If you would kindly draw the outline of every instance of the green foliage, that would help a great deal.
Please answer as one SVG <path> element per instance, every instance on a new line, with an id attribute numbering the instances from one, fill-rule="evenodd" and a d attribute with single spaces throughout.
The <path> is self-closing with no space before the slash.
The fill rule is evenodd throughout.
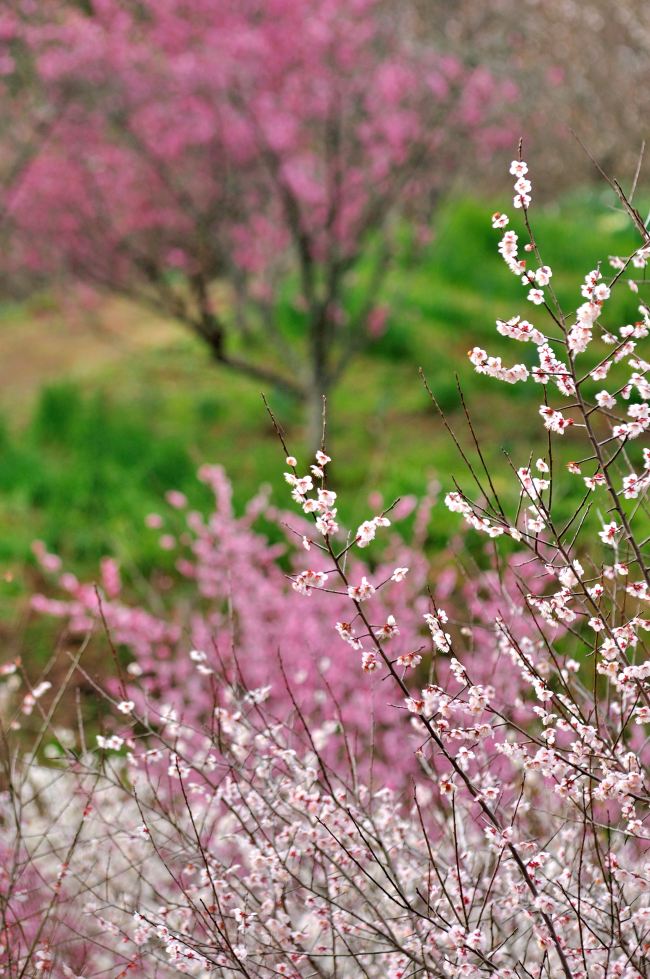
<path id="1" fill-rule="evenodd" d="M 8 532 L 3 535 L 4 557 L 23 558 L 29 537 L 40 535 L 52 546 L 86 564 L 95 561 L 104 553 L 120 552 L 130 558 L 142 557 L 133 543 L 141 534 L 142 519 L 169 486 L 194 486 L 194 466 L 181 433 L 158 432 L 145 406 L 130 407 L 112 400 L 102 393 L 86 393 L 68 382 L 44 389 L 35 408 L 28 430 L 12 438 L 4 431 L 4 444 L 0 460 L 0 489 L 2 493 L 2 516 Z"/>

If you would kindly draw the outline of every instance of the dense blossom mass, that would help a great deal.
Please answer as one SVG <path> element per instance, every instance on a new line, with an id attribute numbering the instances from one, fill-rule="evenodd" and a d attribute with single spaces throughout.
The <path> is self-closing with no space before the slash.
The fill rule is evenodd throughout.
<path id="1" fill-rule="evenodd" d="M 103 694 L 108 708 L 102 731 L 92 743 L 50 725 L 51 681 L 30 686 L 19 662 L 3 669 L 3 708 L 15 729 L 42 718 L 35 751 L 47 746 L 50 762 L 15 765 L 2 800 L 3 887 L 6 894 L 0 932 L 0 960 L 7 975 L 41 975 L 250 976 L 493 979 L 646 979 L 650 975 L 649 762 L 650 685 L 646 495 L 650 469 L 647 364 L 640 349 L 650 327 L 650 313 L 643 304 L 633 324 L 604 324 L 613 290 L 636 281 L 648 257 L 647 233 L 633 256 L 612 258 L 613 275 L 589 270 L 572 313 L 561 308 L 531 224 L 533 185 L 523 160 L 511 165 L 520 232 L 504 231 L 498 249 L 540 317 L 534 324 L 518 316 L 497 323 L 498 334 L 525 351 L 526 362 L 510 368 L 476 347 L 469 357 L 479 373 L 539 389 L 539 442 L 509 469 L 510 490 L 465 455 L 476 492 L 449 487 L 444 503 L 467 527 L 467 550 L 486 539 L 495 560 L 459 592 L 442 580 L 432 588 L 422 550 L 431 500 L 417 510 L 413 545 L 400 544 L 390 527 L 405 514 L 404 501 L 374 507 L 356 530 L 345 531 L 324 445 L 305 467 L 285 446 L 287 486 L 297 514 L 278 513 L 260 496 L 236 519 L 222 471 L 209 468 L 202 475 L 216 490 L 217 507 L 208 519 L 189 511 L 178 569 L 196 588 L 169 616 L 131 607 L 122 598 L 116 565 L 104 564 L 102 588 L 80 584 L 41 546 L 38 555 L 68 593 L 64 601 L 36 598 L 38 608 L 68 618 L 73 634 L 103 629 L 116 654 L 117 678 Z M 252 526 L 261 514 L 283 526 L 296 548 L 268 544 Z M 170 493 L 171 510 L 184 510 L 185 498 Z M 502 232 L 508 219 L 497 214 L 491 223 Z M 386 784 L 396 768 L 405 777 Z"/>
<path id="2" fill-rule="evenodd" d="M 316 404 L 337 380 L 357 349 L 385 329 L 387 310 L 377 294 L 395 243 L 391 234 L 395 216 L 408 212 L 423 225 L 429 222 L 432 201 L 469 147 L 482 159 L 513 139 L 509 111 L 516 89 L 485 70 L 408 39 L 378 0 L 169 0 L 64 2 L 53 4 L 22 3 L 0 20 L 0 95 L 5 109 L 18 117 L 0 159 L 16 154 L 16 133 L 24 130 L 25 107 L 16 94 L 35 91 L 40 123 L 28 131 L 2 191 L 3 230 L 11 236 L 2 261 L 12 273 L 72 277 L 92 286 L 132 296 L 185 323 L 208 347 L 219 363 L 278 385 Z M 306 349 L 285 329 L 284 284 L 288 275 L 299 284 L 291 315 L 309 338 Z M 366 294 L 349 303 L 350 277 L 363 257 L 373 268 Z M 252 337 L 265 346 L 263 357 L 250 355 Z M 246 342 L 246 357 L 232 340 L 238 332 Z"/>

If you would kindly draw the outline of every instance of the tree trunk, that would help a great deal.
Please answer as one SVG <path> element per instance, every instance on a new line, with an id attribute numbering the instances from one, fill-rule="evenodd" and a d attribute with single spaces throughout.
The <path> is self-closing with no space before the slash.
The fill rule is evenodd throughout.
<path id="1" fill-rule="evenodd" d="M 303 399 L 303 388 L 296 382 L 279 374 L 274 370 L 230 355 L 226 348 L 226 334 L 224 324 L 212 307 L 206 286 L 198 277 L 193 283 L 197 304 L 197 316 L 189 322 L 194 330 L 208 346 L 214 359 L 221 364 L 258 381 L 265 385 L 272 385 L 299 399 Z"/>

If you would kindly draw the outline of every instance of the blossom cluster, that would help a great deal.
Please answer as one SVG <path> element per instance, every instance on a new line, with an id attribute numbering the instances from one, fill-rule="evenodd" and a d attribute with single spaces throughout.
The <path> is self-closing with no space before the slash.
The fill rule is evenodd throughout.
<path id="1" fill-rule="evenodd" d="M 371 768 L 391 785 L 409 778 L 415 765 L 411 751 L 404 757 L 403 739 L 390 724 L 392 712 L 378 676 L 360 698 L 358 661 L 335 635 L 332 643 L 332 620 L 344 622 L 349 618 L 348 586 L 335 587 L 322 549 L 325 538 L 316 525 L 324 515 L 336 520 L 336 496 L 311 469 L 306 477 L 291 473 L 291 491 L 304 515 L 300 521 L 271 504 L 266 490 L 250 500 L 241 516 L 234 510 L 231 485 L 221 467 L 203 466 L 199 476 L 214 494 L 214 506 L 202 515 L 179 493 L 167 494 L 168 508 L 147 518 L 149 532 L 176 561 L 175 577 L 167 569 L 152 580 L 168 582 L 164 590 L 146 590 L 140 598 L 127 590 L 114 559 L 103 560 L 97 583 L 81 581 L 39 543 L 34 550 L 46 577 L 42 593 L 32 596 L 32 606 L 39 613 L 64 619 L 70 638 L 83 639 L 93 632 L 96 645 L 103 645 L 105 625 L 114 643 L 128 653 L 123 689 L 117 682 L 111 689 L 116 705 L 132 703 L 141 712 L 145 696 L 150 716 L 162 716 L 171 708 L 186 724 L 206 724 L 213 706 L 215 676 L 224 668 L 251 689 L 271 687 L 270 702 L 282 717 L 296 703 L 314 723 L 344 723 L 345 733 L 357 744 L 360 770 Z M 428 562 L 421 548 L 438 490 L 432 485 L 431 494 L 419 501 L 407 496 L 386 516 L 362 523 L 357 532 L 358 543 L 347 554 L 350 586 L 367 602 L 377 576 L 387 584 L 373 596 L 378 623 L 385 626 L 393 615 L 414 649 L 422 643 Z M 370 528 L 386 530 L 383 555 L 370 566 L 363 558 Z M 329 739 L 328 752 L 346 758 L 343 735 Z M 415 519 L 409 542 L 395 531 L 408 516 Z M 328 460 L 319 455 L 313 468 L 326 468 Z M 118 730 L 100 733 L 101 738 L 120 737 Z M 41 694 L 35 683 L 29 695 Z M 367 657 L 366 664 L 371 671 L 374 659 Z"/>
<path id="2" fill-rule="evenodd" d="M 433 784 L 422 779 L 408 803 L 392 791 L 339 780 L 322 758 L 329 732 L 313 728 L 307 741 L 267 714 L 263 691 L 229 692 L 225 705 L 214 709 L 218 733 L 188 727 L 172 719 L 153 731 L 141 715 L 125 742 L 126 753 L 107 762 L 86 749 L 72 764 L 63 755 L 51 767 L 32 766 L 2 802 L 3 887 L 7 901 L 0 937 L 0 963 L 9 976 L 24 970 L 58 979 L 83 974 L 204 977 L 225 972 L 306 979 L 318 964 L 318 974 L 401 978 L 414 970 L 426 977 L 480 978 L 489 962 L 491 975 L 515 979 L 520 962 L 547 978 L 560 974 L 554 942 L 575 979 L 601 976 L 609 961 L 623 979 L 639 979 L 650 944 L 650 888 L 633 842 L 615 834 L 603 853 L 562 812 L 563 796 L 553 806 L 545 788 L 560 760 L 553 739 L 532 753 L 523 790 L 504 798 L 505 772 L 517 769 L 526 754 L 525 742 L 495 741 L 490 711 L 496 687 L 469 684 L 461 662 L 454 660 L 447 690 L 430 683 L 415 711 L 433 713 L 438 736 L 459 740 L 455 769 L 436 772 L 438 803 L 431 805 Z M 461 779 L 469 774 L 487 812 L 497 806 L 515 817 L 504 826 L 480 817 L 479 807 Z M 627 759 L 626 787 L 597 785 L 598 793 L 641 794 L 644 779 Z M 621 918 L 612 933 L 612 899 Z M 576 893 L 583 895 L 584 907 L 576 914 Z M 547 830 L 535 829 L 543 809 Z"/>
<path id="3" fill-rule="evenodd" d="M 645 496 L 650 485 L 648 449 L 639 454 L 633 443 L 650 428 L 648 369 L 637 347 L 648 334 L 650 314 L 642 304 L 638 321 L 615 330 L 602 324 L 602 316 L 620 275 L 606 282 L 599 267 L 586 274 L 581 290 L 583 301 L 571 315 L 561 309 L 552 287 L 553 270 L 543 262 L 528 215 L 532 189 L 526 164 L 518 159 L 510 169 L 516 178 L 514 205 L 522 211 L 528 241 L 524 250 L 537 261 L 532 270 L 518 254 L 518 234 L 506 230 L 498 248 L 508 268 L 521 279 L 529 301 L 543 310 L 549 322 L 544 330 L 518 316 L 496 323 L 501 336 L 536 347 L 539 364 L 507 366 L 478 347 L 468 354 L 477 372 L 509 383 L 533 381 L 546 389 L 539 413 L 547 433 L 547 452 L 516 470 L 515 505 L 501 499 L 492 482 L 477 502 L 459 488 L 445 495 L 447 508 L 462 515 L 469 527 L 495 539 L 507 535 L 519 550 L 519 588 L 526 612 L 516 636 L 501 612 L 495 617 L 494 650 L 505 671 L 515 670 L 521 683 L 516 701 L 510 705 L 475 681 L 469 657 L 457 653 L 459 637 L 446 630 L 447 614 L 435 605 L 424 614 L 433 642 L 433 668 L 439 669 L 441 657 L 447 658 L 447 684 L 429 682 L 416 691 L 409 684 L 406 660 L 387 648 L 365 600 L 385 584 L 363 582 L 364 594 L 347 587 L 356 613 L 342 636 L 361 651 L 364 670 L 368 659 L 403 696 L 403 705 L 422 729 L 421 761 L 435 776 L 439 799 L 470 798 L 490 845 L 498 846 L 520 868 L 519 892 L 534 895 L 537 940 L 554 962 L 550 975 L 607 975 L 605 962 L 585 937 L 568 942 L 562 931 L 568 920 L 581 921 L 581 912 L 561 910 L 556 897 L 540 897 L 520 848 L 529 831 L 517 834 L 518 823 L 528 826 L 526 809 L 508 810 L 526 798 L 526 786 L 540 779 L 546 790 L 545 823 L 549 837 L 556 819 L 565 828 L 577 816 L 583 839 L 602 849 L 618 887 L 622 878 L 601 830 L 604 824 L 639 853 L 646 847 L 650 784 L 647 777 L 648 743 L 639 731 L 650 719 L 650 669 L 646 638 L 650 622 L 644 610 L 650 584 Z M 570 432 L 582 458 L 560 470 L 549 439 Z M 576 476 L 584 489 L 570 519 L 558 515 L 558 504 Z M 343 554 L 328 541 L 329 577 L 348 585 Z M 620 271 L 645 265 L 647 235 L 639 250 L 618 264 Z M 633 954 L 616 966 L 622 976 L 645 974 Z M 493 227 L 504 229 L 510 221 L 506 215 L 494 214 Z M 626 418 L 615 410 L 620 397 L 628 403 Z M 479 724 L 471 705 L 480 704 L 484 716 Z M 561 872 L 547 881 L 563 889 Z M 593 493 L 604 502 L 591 514 Z M 576 893 L 594 886 L 580 878 Z M 549 388 L 565 400 L 552 404 Z M 615 558 L 598 557 L 603 545 Z M 643 932 L 634 948 L 648 946 Z M 454 682 L 461 687 L 452 697 L 448 685 Z M 606 709 L 599 684 L 606 683 Z M 635 913 L 628 906 L 623 915 L 631 920 Z M 535 588 L 525 578 L 533 569 Z M 594 391 L 607 378 L 612 386 Z M 610 939 L 597 941 L 602 952 Z M 523 708 L 523 722 L 514 715 Z"/>

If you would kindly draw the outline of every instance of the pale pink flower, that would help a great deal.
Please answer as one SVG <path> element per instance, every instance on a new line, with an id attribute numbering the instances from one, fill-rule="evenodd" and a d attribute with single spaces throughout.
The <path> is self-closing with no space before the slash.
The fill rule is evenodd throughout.
<path id="1" fill-rule="evenodd" d="M 615 521 L 611 521 L 603 526 L 603 530 L 598 533 L 598 535 L 603 543 L 611 546 L 615 546 L 617 537 L 621 527 Z"/>
<path id="2" fill-rule="evenodd" d="M 375 589 L 365 576 L 363 576 L 358 586 L 348 586 L 347 590 L 349 597 L 358 602 L 362 602 L 368 599 L 375 593 Z"/>
<path id="3" fill-rule="evenodd" d="M 551 268 L 548 266 L 542 266 L 535 271 L 535 280 L 538 286 L 542 287 L 548 285 L 553 274 Z"/>
<path id="4" fill-rule="evenodd" d="M 602 408 L 612 409 L 616 403 L 616 398 L 606 390 L 602 390 L 596 394 L 595 399 L 596 403 Z"/>
<path id="5" fill-rule="evenodd" d="M 305 570 L 295 578 L 292 584 L 293 589 L 304 596 L 311 596 L 313 588 L 323 588 L 327 582 L 328 576 L 326 573 L 319 571 Z"/>
<path id="6" fill-rule="evenodd" d="M 371 673 L 378 669 L 379 663 L 376 653 L 369 651 L 367 651 L 362 654 L 362 670 L 367 673 Z"/>
<path id="7" fill-rule="evenodd" d="M 528 171 L 528 166 L 526 162 L 519 160 L 513 160 L 510 165 L 509 172 L 510 174 L 519 178 L 523 177 Z"/>
<path id="8" fill-rule="evenodd" d="M 573 424 L 572 418 L 565 418 L 562 413 L 542 404 L 539 409 L 540 414 L 544 420 L 544 424 L 547 429 L 558 434 L 563 435 L 567 427 Z"/>

